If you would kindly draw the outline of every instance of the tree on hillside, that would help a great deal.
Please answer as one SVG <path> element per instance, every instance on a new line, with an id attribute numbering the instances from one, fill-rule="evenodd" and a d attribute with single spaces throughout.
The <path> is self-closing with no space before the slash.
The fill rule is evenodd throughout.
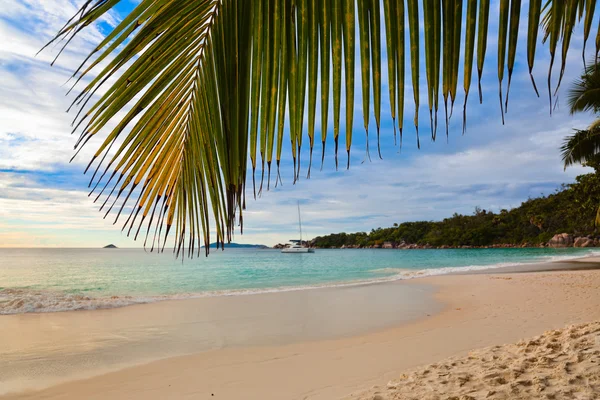
<path id="1" fill-rule="evenodd" d="M 140 231 L 152 248 L 163 248 L 174 224 L 176 254 L 188 247 L 191 255 L 202 237 L 208 253 L 211 229 L 215 230 L 218 242 L 230 240 L 236 224 L 242 225 L 248 158 L 251 164 L 254 187 L 255 168 L 262 169 L 258 193 L 281 180 L 279 171 L 285 127 L 289 130 L 294 166 L 294 181 L 300 177 L 305 115 L 310 159 L 307 173 L 310 177 L 313 146 L 320 140 L 323 160 L 328 136 L 329 95 L 333 95 L 333 137 L 337 166 L 342 91 L 347 105 L 354 105 L 356 46 L 360 55 L 363 122 L 368 131 L 372 99 L 377 132 L 381 121 L 382 47 L 386 46 L 390 115 L 402 141 L 406 95 L 413 98 L 415 132 L 419 134 L 420 51 L 424 51 L 430 133 L 435 140 L 441 94 L 446 127 L 458 93 L 459 64 L 463 63 L 465 100 L 462 123 L 466 123 L 466 105 L 474 67 L 480 81 L 486 58 L 490 8 L 489 0 L 448 0 L 382 0 L 342 0 L 141 0 L 91 53 L 73 75 L 75 82 L 87 82 L 73 105 L 79 107 L 74 130 L 82 132 L 76 144 L 77 152 L 94 136 L 105 135 L 87 169 L 93 172 L 90 185 L 104 200 L 102 208 L 107 214 L 112 210 L 129 214 L 122 227 L 137 238 Z M 530 0 L 528 9 L 527 60 L 530 75 L 534 66 L 539 27 L 543 28 L 551 56 L 547 90 L 552 104 L 551 72 L 556 57 L 562 60 L 556 90 L 563 75 L 574 26 L 581 20 L 584 26 L 583 49 L 592 31 L 596 0 L 548 0 L 542 10 L 542 0 Z M 507 108 L 510 84 L 517 53 L 521 0 L 499 0 L 497 49 L 500 110 L 502 121 Z M 81 10 L 62 28 L 55 39 L 66 43 L 92 23 L 100 22 L 121 0 L 84 0 Z M 345 107 L 345 150 L 349 164 L 353 132 L 354 106 Z M 315 130 L 317 100 L 321 111 L 320 138 Z M 406 82 L 405 60 L 409 57 L 411 82 Z M 596 57 L 600 46 L 600 29 L 596 34 Z M 405 93 L 405 85 L 412 86 L 412 95 Z M 422 38 L 419 31 L 421 22 L 425 23 Z"/>
<path id="2" fill-rule="evenodd" d="M 600 173 L 591 173 L 578 176 L 574 183 L 563 186 L 553 194 L 529 199 L 516 208 L 509 210 L 503 209 L 498 213 L 478 209 L 470 215 L 463 215 L 456 213 L 451 217 L 440 221 L 427 221 L 405 222 L 386 228 L 373 229 L 370 234 L 362 233 L 360 242 L 354 240 L 355 233 L 334 234 L 318 237 L 312 240 L 313 245 L 324 248 L 331 247 L 352 246 L 367 247 L 386 242 L 422 245 L 459 247 L 464 246 L 524 245 L 534 246 L 547 243 L 555 234 L 567 232 L 579 236 L 593 235 L 597 233 L 593 222 L 600 199 Z"/>

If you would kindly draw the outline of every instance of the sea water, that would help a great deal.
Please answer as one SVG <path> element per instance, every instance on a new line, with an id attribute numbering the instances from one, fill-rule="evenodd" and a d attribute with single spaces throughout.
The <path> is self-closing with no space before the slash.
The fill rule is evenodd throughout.
<path id="1" fill-rule="evenodd" d="M 432 275 L 574 258 L 594 254 L 594 250 L 586 249 L 511 248 L 507 249 L 447 249 L 413 250 L 358 249 L 330 250 L 318 249 L 314 254 L 282 254 L 279 250 L 265 249 L 239 249 L 213 250 L 208 258 L 177 259 L 170 253 L 157 254 L 146 252 L 142 249 L 0 249 L 0 314 L 12 314 L 30 312 L 47 312 L 86 309 L 110 308 L 162 300 L 209 296 L 234 295 L 308 289 L 327 286 L 340 286 L 389 281 Z"/>

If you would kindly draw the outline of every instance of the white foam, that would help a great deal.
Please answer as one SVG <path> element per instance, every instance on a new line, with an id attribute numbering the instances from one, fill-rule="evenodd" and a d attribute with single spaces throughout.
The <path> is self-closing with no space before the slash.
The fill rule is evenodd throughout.
<path id="1" fill-rule="evenodd" d="M 556 256 L 546 256 L 525 262 L 509 262 L 484 265 L 474 265 L 458 267 L 449 267 L 414 270 L 398 268 L 383 268 L 369 271 L 376 274 L 392 274 L 382 277 L 362 280 L 348 281 L 299 286 L 291 286 L 255 289 L 240 289 L 211 291 L 196 293 L 184 293 L 168 295 L 95 297 L 47 290 L 12 288 L 0 290 L 0 315 L 27 313 L 42 313 L 68 311 L 107 309 L 170 300 L 178 300 L 207 297 L 248 295 L 328 288 L 334 288 L 373 284 L 455 273 L 463 273 L 523 265 L 562 261 L 587 257 L 600 256 L 600 251 L 591 251 L 585 253 Z"/>
<path id="2" fill-rule="evenodd" d="M 396 279 L 408 279 L 420 277 L 442 275 L 454 273 L 464 273 L 474 271 L 478 271 L 526 265 L 565 261 L 589 257 L 600 256 L 600 251 L 590 251 L 585 253 L 554 256 L 542 256 L 532 260 L 516 262 L 507 262 L 484 265 L 474 265 L 458 267 L 451 267 L 424 269 L 411 271 L 405 269 L 396 276 Z"/>
<path id="3" fill-rule="evenodd" d="M 209 297 L 251 295 L 286 292 L 325 288 L 345 287 L 385 282 L 396 280 L 393 276 L 384 278 L 362 281 L 356 281 L 318 284 L 303 286 L 291 286 L 255 289 L 237 289 L 201 292 L 197 293 L 182 293 L 170 295 L 92 297 L 45 290 L 15 289 L 8 289 L 0 290 L 0 315 L 5 315 L 27 313 L 41 313 L 118 308 L 138 304 L 143 304 L 171 300 L 180 300 Z"/>
<path id="4" fill-rule="evenodd" d="M 0 291 L 0 315 L 37 312 L 51 312 L 81 310 L 90 310 L 120 307 L 145 302 L 131 296 L 92 297 L 76 294 L 45 290 L 17 289 L 5 289 Z"/>

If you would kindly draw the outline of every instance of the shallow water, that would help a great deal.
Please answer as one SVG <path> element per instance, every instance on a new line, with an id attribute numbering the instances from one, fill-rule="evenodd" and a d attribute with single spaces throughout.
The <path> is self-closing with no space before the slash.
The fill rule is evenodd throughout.
<path id="1" fill-rule="evenodd" d="M 229 249 L 225 251 L 213 251 L 208 258 L 175 259 L 172 254 L 147 253 L 140 249 L 0 249 L 0 314 L 110 308 L 169 299 L 293 290 L 369 282 L 390 281 L 418 276 L 484 269 L 493 267 L 572 258 L 593 254 L 593 249 L 494 249 L 370 250 L 356 249 L 334 250 L 318 250 L 313 254 L 283 254 L 276 250 L 242 249 Z"/>

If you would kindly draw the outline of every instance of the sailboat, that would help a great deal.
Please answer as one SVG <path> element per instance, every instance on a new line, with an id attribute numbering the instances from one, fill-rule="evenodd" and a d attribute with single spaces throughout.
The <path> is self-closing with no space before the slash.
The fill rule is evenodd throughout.
<path id="1" fill-rule="evenodd" d="M 284 248 L 280 251 L 283 253 L 314 253 L 314 249 L 312 249 L 303 245 L 302 236 L 301 216 L 300 211 L 300 206 L 298 201 L 298 214 L 299 224 L 300 240 L 290 240 L 291 243 L 295 243 L 290 247 Z"/>

